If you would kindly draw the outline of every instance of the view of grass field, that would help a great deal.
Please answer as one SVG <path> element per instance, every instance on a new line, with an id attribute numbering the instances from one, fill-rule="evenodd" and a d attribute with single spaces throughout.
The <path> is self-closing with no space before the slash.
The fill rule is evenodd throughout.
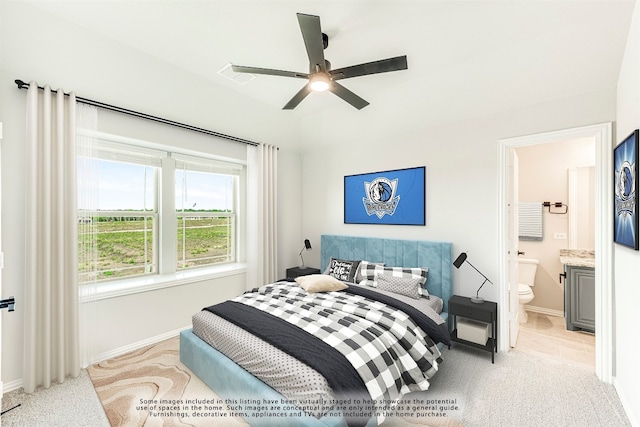
<path id="1" fill-rule="evenodd" d="M 81 282 L 90 278 L 86 272 L 92 270 L 89 264 L 96 262 L 97 280 L 135 275 L 158 271 L 155 262 L 153 241 L 154 219 L 149 217 L 131 217 L 119 218 L 95 217 L 90 219 L 83 218 L 79 219 L 79 269 Z M 231 240 L 231 217 L 178 217 L 177 252 L 177 265 L 178 269 L 229 261 Z M 96 236 L 97 260 L 90 259 L 89 241 Z"/>
<path id="2" fill-rule="evenodd" d="M 186 268 L 194 266 L 230 261 L 232 218 L 227 217 L 207 218 L 191 218 L 183 217 L 178 219 L 178 235 L 177 239 L 178 245 L 177 251 L 178 255 L 178 268 Z"/>

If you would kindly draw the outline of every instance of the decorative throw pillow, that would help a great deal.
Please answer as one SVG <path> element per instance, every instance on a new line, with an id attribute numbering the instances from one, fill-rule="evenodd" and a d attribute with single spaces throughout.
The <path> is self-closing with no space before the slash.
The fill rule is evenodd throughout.
<path id="1" fill-rule="evenodd" d="M 325 274 L 332 276 L 339 280 L 347 282 L 355 283 L 355 277 L 359 267 L 360 261 L 345 260 L 337 259 L 332 257 L 330 260 L 326 270 L 325 269 Z"/>
<path id="2" fill-rule="evenodd" d="M 364 261 L 361 261 L 358 268 L 357 269 L 356 275 L 354 279 L 354 282 L 360 284 L 360 282 L 366 279 L 362 274 L 363 270 L 365 271 L 369 269 L 369 266 L 373 266 L 370 268 L 374 268 L 375 266 L 384 267 L 386 263 L 379 263 L 366 261 L 362 260 Z"/>
<path id="3" fill-rule="evenodd" d="M 414 299 L 420 299 L 422 295 L 420 291 L 421 287 L 421 278 L 408 278 L 391 276 L 386 274 L 378 274 L 374 280 L 375 284 L 374 286 L 379 289 L 392 292 L 410 297 Z"/>
<path id="4" fill-rule="evenodd" d="M 428 292 L 426 286 L 428 272 L 428 268 L 416 268 L 376 266 L 377 265 L 367 265 L 366 269 L 360 268 L 360 271 L 363 277 L 363 280 L 359 282 L 360 285 L 375 286 L 374 280 L 378 274 L 386 274 L 395 277 L 420 279 L 420 285 L 419 292 L 424 296 L 428 296 Z"/>
<path id="5" fill-rule="evenodd" d="M 361 261 L 360 265 L 358 269 L 358 275 L 357 275 L 359 279 L 357 283 L 361 285 L 374 286 L 373 281 L 376 275 L 384 273 L 384 263 L 376 263 L 365 261 Z"/>
<path id="6" fill-rule="evenodd" d="M 322 274 L 313 274 L 309 275 L 296 277 L 295 280 L 300 286 L 308 292 L 328 292 L 346 289 L 348 286 L 339 280 L 331 276 Z"/>

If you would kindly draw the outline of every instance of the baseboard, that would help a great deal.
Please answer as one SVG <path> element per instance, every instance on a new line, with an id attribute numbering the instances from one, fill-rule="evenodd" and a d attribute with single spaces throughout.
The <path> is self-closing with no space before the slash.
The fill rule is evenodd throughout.
<path id="1" fill-rule="evenodd" d="M 18 379 L 8 382 L 4 382 L 2 386 L 2 394 L 10 392 L 18 389 L 22 387 L 23 387 L 23 379 Z"/>
<path id="2" fill-rule="evenodd" d="M 111 350 L 100 354 L 96 356 L 91 364 L 100 362 L 138 349 L 179 335 L 181 331 L 191 328 L 193 326 L 189 325 L 184 327 L 162 334 L 134 343 Z M 0 382 L 0 395 L 23 387 L 23 379 L 18 379 L 13 381 L 4 383 Z"/>
<path id="3" fill-rule="evenodd" d="M 634 408 L 636 408 L 638 404 L 632 404 L 632 401 L 636 401 L 638 399 L 629 399 L 625 392 L 624 388 L 619 385 L 614 376 L 613 380 L 613 384 L 627 416 L 632 426 L 636 426 L 640 425 L 640 419 L 637 417 L 640 416 L 640 413 L 636 414 L 634 412 Z"/>
<path id="4" fill-rule="evenodd" d="M 564 317 L 564 311 L 562 310 L 558 310 L 541 307 L 534 306 L 530 305 L 525 305 L 525 310 L 528 311 L 558 317 Z"/>
<path id="5" fill-rule="evenodd" d="M 191 328 L 193 326 L 190 325 L 171 331 L 137 342 L 111 350 L 97 355 L 93 358 L 92 364 L 100 362 L 141 348 L 150 345 L 155 344 L 159 342 L 179 335 L 181 331 Z"/>

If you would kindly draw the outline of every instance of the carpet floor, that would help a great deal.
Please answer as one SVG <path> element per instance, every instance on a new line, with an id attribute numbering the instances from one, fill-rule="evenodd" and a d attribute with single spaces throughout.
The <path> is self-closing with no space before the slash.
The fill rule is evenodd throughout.
<path id="1" fill-rule="evenodd" d="M 443 351 L 444 362 L 439 373 L 431 380 L 430 390 L 411 394 L 405 397 L 412 405 L 405 405 L 406 412 L 387 419 L 383 426 L 467 426 L 471 427 L 498 426 L 530 426 L 595 427 L 608 426 L 615 427 L 630 426 L 614 387 L 600 382 L 592 371 L 557 361 L 514 351 L 496 355 L 496 364 L 491 364 L 489 354 L 457 344 L 452 349 Z M 217 395 L 204 384 L 179 361 L 178 337 L 99 363 L 87 369 L 111 426 L 248 426 L 244 419 L 229 417 L 199 419 L 187 411 L 182 415 L 180 405 L 161 411 L 157 407 L 149 410 L 145 401 L 156 399 L 174 400 L 199 399 L 218 399 Z M 417 418 L 411 408 L 435 399 L 440 402 L 437 417 Z"/>
<path id="2" fill-rule="evenodd" d="M 109 427 L 109 424 L 86 370 L 82 370 L 78 378 L 68 378 L 62 383 L 54 383 L 48 389 L 38 388 L 33 394 L 25 394 L 22 388 L 5 393 L 2 397 L 2 410 L 6 412 L 2 415 L 0 424 L 5 427 Z"/>
<path id="3" fill-rule="evenodd" d="M 555 359 L 536 356 L 513 350 L 507 353 L 499 353 L 493 365 L 487 353 L 462 345 L 455 345 L 452 349 L 443 351 L 444 362 L 439 373 L 431 380 L 430 390 L 416 395 L 458 399 L 460 410 L 459 416 L 465 427 L 497 426 L 622 427 L 631 425 L 613 385 L 601 382 L 592 370 Z"/>

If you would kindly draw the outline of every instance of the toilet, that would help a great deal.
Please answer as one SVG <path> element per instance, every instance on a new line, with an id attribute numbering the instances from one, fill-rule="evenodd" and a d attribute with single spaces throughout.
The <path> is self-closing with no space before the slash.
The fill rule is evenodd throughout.
<path id="1" fill-rule="evenodd" d="M 528 316 L 524 306 L 533 300 L 534 294 L 531 288 L 534 285 L 536 272 L 539 261 L 535 259 L 524 259 L 518 258 L 518 297 L 519 323 L 526 323 L 528 319 Z"/>

